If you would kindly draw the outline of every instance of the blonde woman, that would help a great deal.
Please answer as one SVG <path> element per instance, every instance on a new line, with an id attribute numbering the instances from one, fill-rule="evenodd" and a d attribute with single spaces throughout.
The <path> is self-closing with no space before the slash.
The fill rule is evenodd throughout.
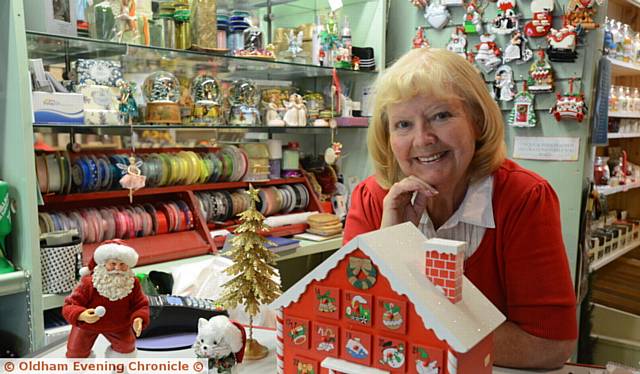
<path id="1" fill-rule="evenodd" d="M 507 317 L 507 321 L 495 333 L 495 364 L 503 366 L 526 368 L 552 368 L 561 366 L 571 353 L 577 336 L 575 298 L 561 232 L 558 197 L 546 180 L 506 158 L 502 115 L 480 76 L 471 64 L 455 53 L 437 49 L 415 49 L 406 54 L 377 79 L 374 113 L 368 135 L 368 146 L 376 174 L 366 179 L 354 190 L 345 230 L 345 242 L 362 233 L 409 221 L 416 225 L 426 236 L 466 241 L 469 245 L 465 257 L 465 274 Z"/>

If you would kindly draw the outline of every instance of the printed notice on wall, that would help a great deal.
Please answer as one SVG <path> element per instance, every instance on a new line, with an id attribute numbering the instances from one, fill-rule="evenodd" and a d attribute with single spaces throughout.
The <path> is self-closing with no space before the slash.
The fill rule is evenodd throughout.
<path id="1" fill-rule="evenodd" d="M 576 137 L 520 137 L 516 136 L 515 139 L 513 153 L 513 158 L 520 159 L 545 160 L 570 161 L 577 161 L 579 156 L 579 148 L 580 138 Z"/>

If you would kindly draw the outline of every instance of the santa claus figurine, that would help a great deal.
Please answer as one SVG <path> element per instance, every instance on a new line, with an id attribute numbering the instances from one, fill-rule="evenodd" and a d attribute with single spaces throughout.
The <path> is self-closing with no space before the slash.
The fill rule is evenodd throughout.
<path id="1" fill-rule="evenodd" d="M 91 349 L 98 335 L 102 334 L 111 344 L 105 352 L 105 357 L 136 357 L 135 340 L 149 323 L 149 304 L 138 280 L 131 269 L 137 264 L 138 253 L 121 240 L 109 240 L 97 247 L 88 268 L 81 269 L 82 278 L 72 294 L 65 299 L 62 314 L 72 328 L 68 339 L 66 356 L 70 358 L 85 358 L 91 355 Z"/>

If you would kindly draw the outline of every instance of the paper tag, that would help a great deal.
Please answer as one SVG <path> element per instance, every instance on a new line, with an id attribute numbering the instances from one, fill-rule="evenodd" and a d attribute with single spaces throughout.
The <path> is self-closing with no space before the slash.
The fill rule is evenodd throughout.
<path id="1" fill-rule="evenodd" d="M 514 144 L 513 157 L 520 159 L 545 160 L 572 161 L 577 161 L 579 148 L 580 138 L 576 137 L 522 137 L 516 136 Z"/>
<path id="2" fill-rule="evenodd" d="M 332 11 L 335 11 L 343 7 L 343 5 L 342 0 L 328 0 Z"/>

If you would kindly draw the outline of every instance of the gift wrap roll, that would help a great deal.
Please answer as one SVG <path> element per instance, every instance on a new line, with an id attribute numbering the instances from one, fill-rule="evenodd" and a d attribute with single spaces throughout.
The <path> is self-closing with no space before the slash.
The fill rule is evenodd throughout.
<path id="1" fill-rule="evenodd" d="M 193 9 L 192 18 L 192 41 L 195 46 L 204 49 L 213 49 L 217 48 L 217 23 L 216 4 L 217 0 L 193 0 L 192 9 Z"/>

